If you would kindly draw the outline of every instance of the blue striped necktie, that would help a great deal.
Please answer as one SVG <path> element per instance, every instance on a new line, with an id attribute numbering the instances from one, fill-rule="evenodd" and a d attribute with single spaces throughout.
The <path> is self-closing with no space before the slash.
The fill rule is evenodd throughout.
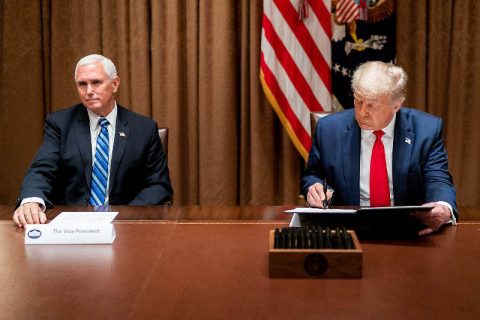
<path id="1" fill-rule="evenodd" d="M 92 172 L 91 189 L 90 204 L 94 206 L 104 205 L 107 192 L 108 182 L 109 153 L 109 134 L 107 128 L 109 124 L 108 120 L 104 118 L 100 118 L 99 122 L 101 129 L 97 139 L 94 163 Z"/>

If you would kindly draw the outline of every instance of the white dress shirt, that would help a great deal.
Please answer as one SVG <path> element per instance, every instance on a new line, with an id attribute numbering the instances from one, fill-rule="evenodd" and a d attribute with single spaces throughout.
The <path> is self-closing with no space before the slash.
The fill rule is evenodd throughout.
<path id="1" fill-rule="evenodd" d="M 372 150 L 377 136 L 373 135 L 373 130 L 367 130 L 361 129 L 360 167 L 360 206 L 370 206 L 370 167 Z M 392 165 L 392 159 L 394 135 L 394 130 L 396 118 L 396 113 L 390 123 L 382 130 L 384 134 L 381 139 L 385 149 L 386 163 L 388 176 L 390 195 L 390 205 L 394 204 Z"/>

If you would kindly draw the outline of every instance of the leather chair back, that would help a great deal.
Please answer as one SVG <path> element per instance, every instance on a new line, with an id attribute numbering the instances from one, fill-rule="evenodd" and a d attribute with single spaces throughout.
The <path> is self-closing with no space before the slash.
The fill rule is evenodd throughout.
<path id="1" fill-rule="evenodd" d="M 158 129 L 158 133 L 161 141 L 163 150 L 165 153 L 167 160 L 168 158 L 168 137 L 169 129 L 165 127 L 162 127 Z"/>
<path id="2" fill-rule="evenodd" d="M 310 112 L 311 130 L 311 134 L 312 138 L 313 138 L 316 126 L 317 123 L 319 119 L 332 113 L 333 112 L 312 112 L 311 114 Z"/>

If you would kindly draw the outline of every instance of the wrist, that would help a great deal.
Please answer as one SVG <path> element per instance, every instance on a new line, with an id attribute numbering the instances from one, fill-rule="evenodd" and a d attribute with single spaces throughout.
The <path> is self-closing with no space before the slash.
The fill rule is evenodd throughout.
<path id="1" fill-rule="evenodd" d="M 448 203 L 444 201 L 437 201 L 436 203 L 446 208 L 445 213 L 446 211 L 445 217 L 444 224 L 450 224 L 455 225 L 457 224 L 455 214 L 454 214 L 452 206 Z"/>

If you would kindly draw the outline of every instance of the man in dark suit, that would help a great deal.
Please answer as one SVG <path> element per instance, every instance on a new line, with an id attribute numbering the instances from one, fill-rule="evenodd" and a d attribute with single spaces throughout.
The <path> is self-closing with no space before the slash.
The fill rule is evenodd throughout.
<path id="1" fill-rule="evenodd" d="M 442 138 L 442 123 L 441 119 L 419 111 L 401 107 L 404 100 L 407 77 L 403 68 L 377 61 L 363 64 L 355 71 L 352 82 L 355 108 L 321 118 L 317 125 L 305 173 L 302 182 L 303 191 L 309 204 L 316 207 L 323 207 L 324 194 L 323 187 L 324 178 L 328 183 L 327 198 L 337 205 L 374 206 L 407 205 L 425 205 L 434 206 L 431 211 L 416 213 L 416 217 L 428 228 L 420 231 L 421 235 L 436 231 L 444 224 L 450 223 L 455 224 L 457 212 L 455 190 L 448 168 L 447 157 Z"/>
<path id="2" fill-rule="evenodd" d="M 24 179 L 13 219 L 19 227 L 34 223 L 43 223 L 47 220 L 44 211 L 55 204 L 96 205 L 118 204 L 145 205 L 162 204 L 170 200 L 173 194 L 165 155 L 159 138 L 157 125 L 153 120 L 125 109 L 116 103 L 115 98 L 120 82 L 115 66 L 111 60 L 101 55 L 89 55 L 79 61 L 75 70 L 75 80 L 81 103 L 64 110 L 52 113 L 46 119 L 44 140 L 31 165 Z"/>

